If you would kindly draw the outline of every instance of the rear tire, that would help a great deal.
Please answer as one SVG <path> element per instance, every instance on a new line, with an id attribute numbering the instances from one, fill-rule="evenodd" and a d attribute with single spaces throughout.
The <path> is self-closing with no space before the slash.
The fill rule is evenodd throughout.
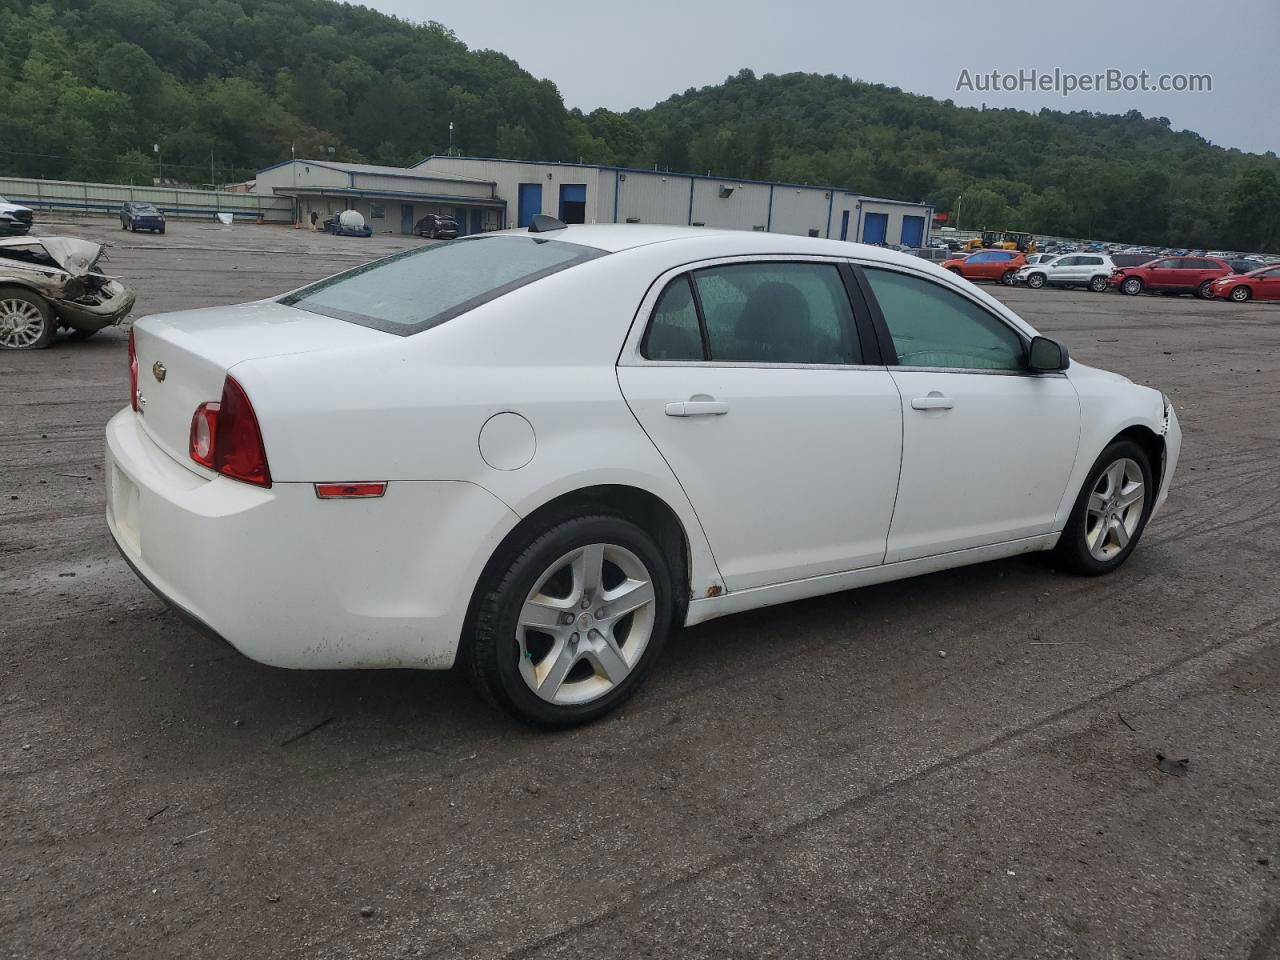
<path id="1" fill-rule="evenodd" d="M 1001 276 L 1000 281 L 1003 285 L 1012 286 L 1016 284 L 1016 270 L 1008 270 Z"/>
<path id="2" fill-rule="evenodd" d="M 1156 495 L 1150 461 L 1145 450 L 1132 440 L 1118 440 L 1109 445 L 1096 460 L 1081 489 L 1054 553 L 1062 565 L 1079 574 L 1093 576 L 1110 573 L 1122 565 L 1136 546 L 1147 523 Z"/>
<path id="3" fill-rule="evenodd" d="M 1093 292 L 1105 292 L 1108 287 L 1108 276 L 1099 275 L 1092 278 L 1089 283 L 1089 289 Z"/>
<path id="4" fill-rule="evenodd" d="M 1200 299 L 1209 300 L 1216 299 L 1211 289 L 1212 285 L 1214 281 L 1206 281 L 1197 288 L 1196 294 Z"/>
<path id="5" fill-rule="evenodd" d="M 673 580 L 668 560 L 651 536 L 633 522 L 613 514 L 574 517 L 533 534 L 489 566 L 476 590 L 470 632 L 459 658 L 486 697 L 518 720 L 550 729 L 591 722 L 616 709 L 637 691 L 660 653 L 672 623 Z"/>

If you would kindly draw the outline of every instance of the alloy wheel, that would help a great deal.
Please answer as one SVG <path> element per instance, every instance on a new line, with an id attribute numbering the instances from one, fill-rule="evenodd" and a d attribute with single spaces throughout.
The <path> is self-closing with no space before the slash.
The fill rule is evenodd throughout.
<path id="1" fill-rule="evenodd" d="M 39 342 L 44 334 L 46 319 L 36 305 L 25 299 L 8 298 L 0 300 L 0 346 L 10 349 L 29 349 Z"/>
<path id="2" fill-rule="evenodd" d="M 1046 277 L 1042 274 L 1038 273 L 1034 273 L 1027 279 L 1028 286 L 1032 288 L 1038 289 L 1044 286 Z"/>
<path id="3" fill-rule="evenodd" d="M 1249 290 L 1245 287 L 1241 286 L 1233 289 L 1230 295 L 1231 299 L 1235 302 L 1241 303 L 1246 302 L 1249 298 Z"/>
<path id="4" fill-rule="evenodd" d="M 641 560 L 631 551 L 616 544 L 594 543 L 569 551 L 546 568 L 538 578 L 519 611 L 515 638 L 519 648 L 519 671 L 528 688 L 541 699 L 556 705 L 583 704 L 599 698 L 622 683 L 641 659 L 653 633 L 657 613 L 652 577 Z"/>
<path id="5" fill-rule="evenodd" d="M 1090 283 L 1090 289 L 1095 292 L 1103 292 L 1107 289 L 1108 282 L 1107 277 L 1094 277 Z"/>
<path id="6" fill-rule="evenodd" d="M 1142 291 L 1142 282 L 1134 277 L 1124 281 L 1122 288 L 1126 294 L 1135 295 Z"/>
<path id="7" fill-rule="evenodd" d="M 1099 561 L 1109 561 L 1125 549 L 1140 525 L 1145 505 L 1146 493 L 1142 469 L 1136 461 L 1123 457 L 1109 465 L 1098 478 L 1088 500 L 1085 538 L 1090 554 Z"/>

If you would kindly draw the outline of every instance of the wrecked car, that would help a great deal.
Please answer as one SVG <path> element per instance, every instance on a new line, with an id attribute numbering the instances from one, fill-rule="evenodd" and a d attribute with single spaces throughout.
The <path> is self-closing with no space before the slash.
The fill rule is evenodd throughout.
<path id="1" fill-rule="evenodd" d="M 0 196 L 0 235 L 24 235 L 29 232 L 33 223 L 33 212 L 30 208 L 9 202 Z"/>
<path id="2" fill-rule="evenodd" d="M 37 349 L 50 346 L 59 327 L 67 328 L 74 338 L 83 339 L 124 319 L 134 304 L 135 296 L 117 280 L 100 272 L 98 265 L 105 255 L 102 244 L 68 237 L 0 238 L 0 349 L 14 350 Z"/>

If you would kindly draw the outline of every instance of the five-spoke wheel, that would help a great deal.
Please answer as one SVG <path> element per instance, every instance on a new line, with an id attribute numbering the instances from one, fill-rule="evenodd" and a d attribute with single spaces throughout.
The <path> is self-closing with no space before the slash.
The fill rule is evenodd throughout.
<path id="1" fill-rule="evenodd" d="M 572 518 L 520 538 L 491 561 L 478 591 L 472 628 L 461 652 L 483 692 L 519 719 L 545 726 L 566 726 L 592 720 L 612 710 L 635 691 L 661 648 L 671 624 L 673 591 L 670 561 L 651 535 L 631 520 L 613 514 Z"/>
<path id="2" fill-rule="evenodd" d="M 1110 572 L 1120 566 L 1132 551 L 1145 527 L 1155 496 L 1150 457 L 1144 448 L 1131 439 L 1113 441 L 1100 455 L 1087 477 L 1060 538 L 1055 552 L 1060 561 L 1077 572 L 1096 575 Z"/>

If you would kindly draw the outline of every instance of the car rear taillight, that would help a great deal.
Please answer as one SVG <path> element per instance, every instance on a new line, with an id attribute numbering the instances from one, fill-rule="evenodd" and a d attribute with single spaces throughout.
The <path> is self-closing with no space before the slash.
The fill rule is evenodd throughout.
<path id="1" fill-rule="evenodd" d="M 132 410 L 137 412 L 139 408 L 138 397 L 139 393 L 138 382 L 138 364 L 136 351 L 134 330 L 131 326 L 128 336 L 128 354 L 130 378 L 130 401 Z"/>
<path id="2" fill-rule="evenodd" d="M 227 477 L 270 489 L 272 483 L 261 432 L 251 403 L 242 386 L 232 376 L 226 376 L 220 403 L 202 403 L 193 416 L 190 432 L 190 455 L 194 461 Z"/>

